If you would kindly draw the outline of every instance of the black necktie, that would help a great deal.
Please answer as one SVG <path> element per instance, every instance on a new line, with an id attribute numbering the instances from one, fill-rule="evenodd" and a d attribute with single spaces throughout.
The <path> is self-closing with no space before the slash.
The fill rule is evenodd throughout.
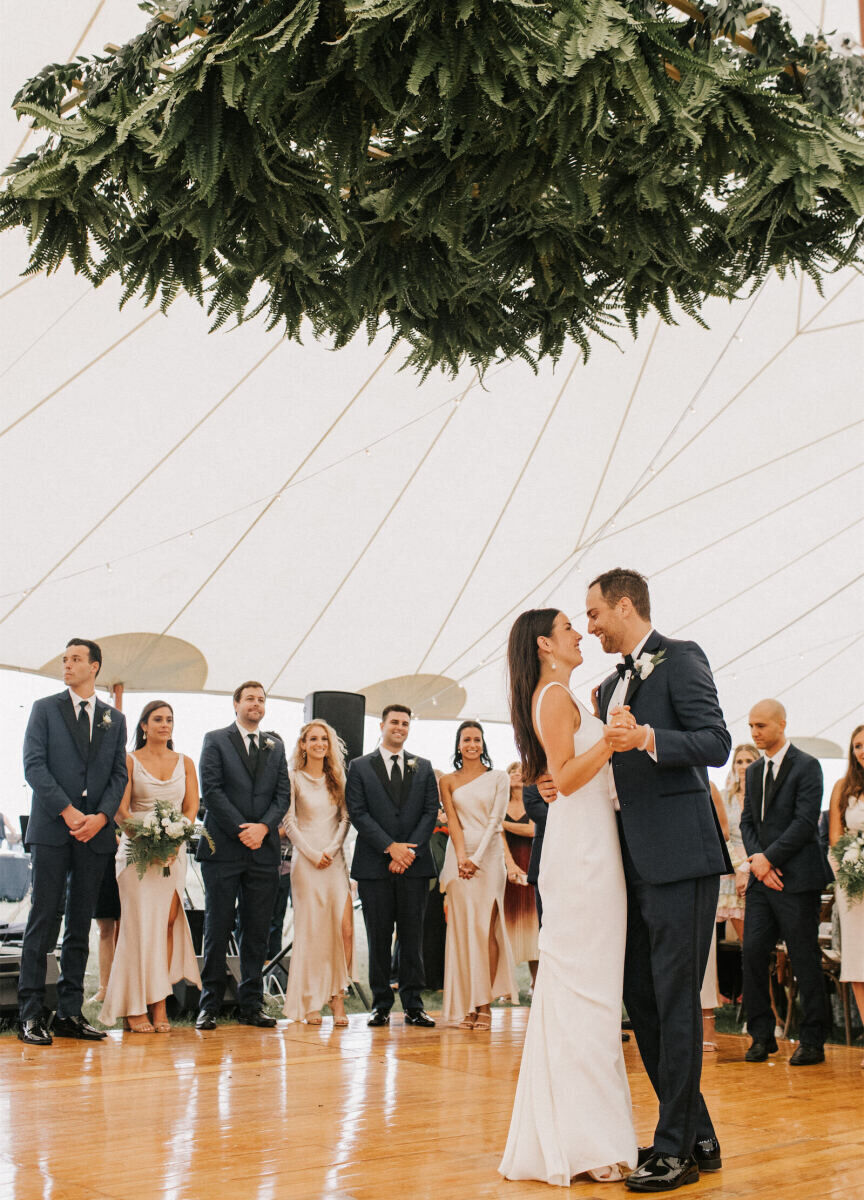
<path id="1" fill-rule="evenodd" d="M 391 792 L 398 804 L 401 798 L 401 794 L 403 778 L 399 763 L 398 755 L 391 755 L 392 766 L 390 778 Z"/>
<path id="2" fill-rule="evenodd" d="M 764 780 L 762 818 L 764 820 L 767 809 L 773 796 L 775 785 L 775 778 L 773 770 L 773 762 L 768 760 L 766 772 Z"/>
<path id="3" fill-rule="evenodd" d="M 255 734 L 249 734 L 249 746 L 248 753 L 250 766 L 254 775 L 256 767 L 259 753 Z"/>
<path id="4" fill-rule="evenodd" d="M 616 664 L 616 669 L 620 678 L 623 679 L 628 671 L 632 673 L 633 671 L 633 659 L 632 655 L 628 654 L 624 656 L 623 662 Z"/>
<path id="5" fill-rule="evenodd" d="M 90 743 L 90 724 L 87 701 L 79 701 L 79 712 L 77 718 L 77 736 L 79 745 L 85 758 L 88 756 Z"/>

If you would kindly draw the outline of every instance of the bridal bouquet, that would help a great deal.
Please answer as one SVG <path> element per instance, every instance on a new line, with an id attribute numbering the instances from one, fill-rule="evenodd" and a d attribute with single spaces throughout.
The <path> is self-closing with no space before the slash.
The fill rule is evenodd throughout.
<path id="1" fill-rule="evenodd" d="M 836 877 L 836 885 L 843 890 L 850 902 L 856 902 L 864 898 L 864 833 L 847 833 L 840 838 L 829 851 L 837 866 Z"/>
<path id="2" fill-rule="evenodd" d="M 139 879 L 143 877 L 149 867 L 154 864 L 162 864 L 164 877 L 170 874 L 169 864 L 176 856 L 182 846 L 193 838 L 195 830 L 194 823 L 168 800 L 157 800 L 152 811 L 132 815 L 120 826 L 129 838 L 126 853 L 128 865 L 134 865 Z M 207 840 L 211 849 L 216 849 L 208 832 L 202 828 L 201 833 Z"/>

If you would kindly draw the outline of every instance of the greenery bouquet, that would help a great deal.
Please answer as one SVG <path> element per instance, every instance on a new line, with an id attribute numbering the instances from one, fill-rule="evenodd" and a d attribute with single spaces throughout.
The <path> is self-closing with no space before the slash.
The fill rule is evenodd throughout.
<path id="1" fill-rule="evenodd" d="M 850 833 L 840 837 L 830 851 L 831 855 L 837 865 L 836 878 L 836 886 L 843 890 L 850 902 L 857 902 L 864 898 L 864 833 Z"/>
<path id="2" fill-rule="evenodd" d="M 157 800 L 153 810 L 131 816 L 120 825 L 127 838 L 126 857 L 127 865 L 133 865 L 140 880 L 152 864 L 162 864 L 164 877 L 170 875 L 170 865 L 182 846 L 191 840 L 195 834 L 195 824 L 168 800 Z M 212 840 L 206 830 L 202 828 L 201 835 L 206 838 L 211 848 L 215 848 Z"/>

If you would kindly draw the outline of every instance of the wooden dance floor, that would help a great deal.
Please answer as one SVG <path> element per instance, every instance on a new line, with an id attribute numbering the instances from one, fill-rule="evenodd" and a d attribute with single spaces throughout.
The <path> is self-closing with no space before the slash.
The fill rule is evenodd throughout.
<path id="1" fill-rule="evenodd" d="M 49 1049 L 27 1047 L 11 1037 L 0 1038 L 0 1200 L 200 1200 L 229 1197 L 233 1200 L 469 1200 L 473 1197 L 532 1198 L 561 1194 L 540 1183 L 506 1183 L 496 1173 L 507 1130 L 528 1009 L 494 1011 L 492 1034 L 406 1029 L 395 1012 L 390 1029 L 369 1030 L 359 1014 L 345 1030 L 281 1024 L 274 1032 L 230 1025 L 202 1035 L 185 1027 L 163 1036 L 112 1035 L 101 1045 L 61 1040 Z M 769 1064 L 750 1065 L 741 1061 L 748 1039 L 719 1035 L 720 1051 L 706 1060 L 704 1086 L 723 1147 L 725 1168 L 676 1194 L 718 1200 L 864 1200 L 864 1076 L 861 1048 L 829 1047 L 825 1066 L 788 1068 L 788 1043 Z M 639 1140 L 647 1138 L 656 1114 L 653 1097 L 632 1041 L 626 1048 Z M 568 1193 L 583 1200 L 630 1195 L 621 1184 L 603 1185 L 579 1179 Z"/>

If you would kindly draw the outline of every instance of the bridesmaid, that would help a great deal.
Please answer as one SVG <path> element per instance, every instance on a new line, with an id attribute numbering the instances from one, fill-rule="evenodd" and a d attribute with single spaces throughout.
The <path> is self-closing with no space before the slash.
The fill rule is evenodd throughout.
<path id="1" fill-rule="evenodd" d="M 122 911 L 120 930 L 100 1020 L 109 1026 L 122 1016 L 129 1031 L 136 1033 L 169 1032 L 165 1000 L 181 978 L 200 988 L 201 981 L 188 924 L 182 904 L 186 867 L 186 850 L 184 845 L 170 864 L 170 874 L 165 876 L 162 864 L 150 865 L 141 879 L 127 861 L 128 834 L 122 834 L 115 864 Z M 199 807 L 199 790 L 193 760 L 173 750 L 174 711 L 167 702 L 157 700 L 146 704 L 137 723 L 134 752 L 126 757 L 129 780 L 115 819 L 120 826 L 133 815 L 153 810 L 157 800 L 168 800 L 193 822 Z"/>
<path id="2" fill-rule="evenodd" d="M 830 800 L 829 823 L 829 840 L 832 847 L 841 836 L 851 832 L 858 833 L 864 831 L 864 725 L 858 725 L 853 731 L 850 741 L 847 773 L 834 786 Z M 841 949 L 840 981 L 851 983 L 859 1013 L 864 1020 L 864 900 L 849 904 L 844 892 L 835 886 L 835 901 L 840 919 Z M 828 856 L 833 869 L 836 864 Z M 864 1069 L 864 1058 L 860 1066 Z"/>
<path id="3" fill-rule="evenodd" d="M 507 767 L 510 793 L 503 823 L 507 877 L 504 901 L 504 910 L 514 961 L 528 963 L 533 989 L 538 965 L 538 948 L 539 926 L 534 887 L 526 881 L 536 826 L 527 813 L 523 801 L 522 763 L 514 762 Z"/>
<path id="4" fill-rule="evenodd" d="M 283 824 L 296 852 L 292 855 L 291 883 L 294 912 L 294 939 L 284 1006 L 286 1017 L 313 1025 L 322 1025 L 321 1009 L 329 1003 L 337 1027 L 348 1026 L 342 993 L 350 985 L 353 944 L 353 911 L 348 873 L 343 847 L 349 824 L 345 800 L 344 748 L 334 728 L 318 719 L 302 727 L 291 763 L 291 803 Z"/>
<path id="5" fill-rule="evenodd" d="M 506 993 L 518 1005 L 513 959 L 504 916 L 504 896 L 506 877 L 502 824 L 509 795 L 509 779 L 503 771 L 493 771 L 481 725 L 468 720 L 458 727 L 453 762 L 456 770 L 440 780 L 441 796 L 448 819 L 450 838 L 440 879 L 440 890 L 447 893 L 447 931 L 442 1019 L 448 1023 L 460 1019 L 459 1028 L 483 1031 L 491 1029 L 491 1000 Z"/>
<path id="6" fill-rule="evenodd" d="M 721 877 L 718 903 L 717 922 L 730 920 L 739 941 L 743 945 L 745 898 L 749 869 L 742 871 L 741 867 L 747 867 L 747 857 L 740 831 L 740 825 L 744 796 L 744 778 L 747 767 L 758 760 L 759 752 L 753 744 L 746 743 L 734 747 L 731 766 L 722 797 L 729 829 L 727 846 L 736 874 Z"/>

